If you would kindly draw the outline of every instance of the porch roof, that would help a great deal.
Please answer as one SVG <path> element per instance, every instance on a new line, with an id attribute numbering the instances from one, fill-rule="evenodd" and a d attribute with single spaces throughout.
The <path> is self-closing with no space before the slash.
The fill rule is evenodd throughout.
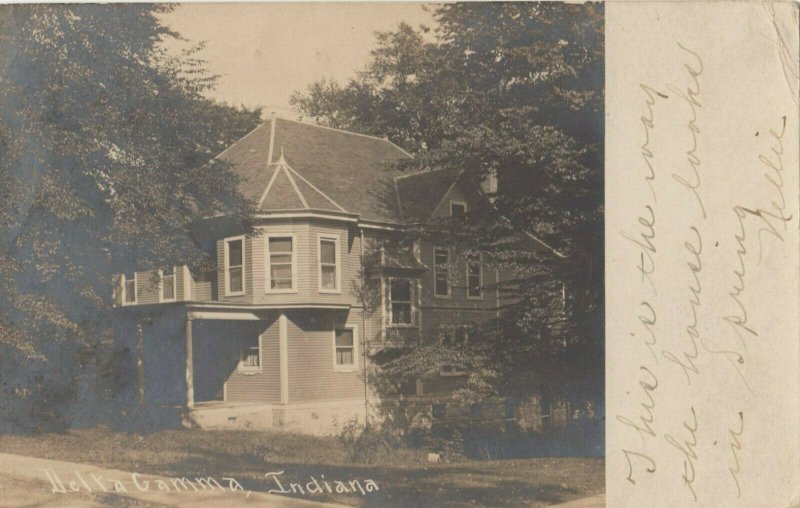
<path id="1" fill-rule="evenodd" d="M 254 304 L 212 301 L 178 301 L 180 302 L 159 303 L 123 306 L 119 308 L 132 312 L 143 313 L 160 312 L 170 308 L 184 307 L 189 319 L 234 320 L 259 320 L 264 319 L 264 313 L 271 311 L 310 309 L 340 311 L 348 311 L 352 305 L 345 303 L 320 303 L 316 302 L 261 304 Z"/>
<path id="2" fill-rule="evenodd" d="M 241 304 L 226 302 L 187 302 L 186 307 L 188 317 L 195 319 L 240 320 L 259 320 L 263 318 L 262 314 L 266 311 L 295 310 L 308 309 L 346 311 L 351 308 L 351 304 L 333 303 L 295 303 L 289 304 L 283 303 L 277 304 Z"/>

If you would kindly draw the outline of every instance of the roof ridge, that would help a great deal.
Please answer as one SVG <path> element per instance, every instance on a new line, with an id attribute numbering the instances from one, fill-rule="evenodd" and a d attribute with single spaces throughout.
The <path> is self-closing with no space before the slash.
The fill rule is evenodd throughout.
<path id="1" fill-rule="evenodd" d="M 238 139 L 226 148 L 212 159 L 217 159 L 227 152 L 232 148 L 237 145 L 242 141 L 257 131 L 260 127 L 265 126 L 267 122 L 266 121 L 259 124 L 242 137 Z"/>
<path id="2" fill-rule="evenodd" d="M 314 185 L 293 168 L 284 160 L 284 167 L 293 173 L 305 183 L 322 196 L 332 204 L 338 208 L 343 212 L 351 213 L 337 203 L 331 198 Z"/>
<path id="3" fill-rule="evenodd" d="M 396 177 L 394 177 L 392 181 L 393 181 L 394 192 L 397 206 L 400 217 L 400 221 L 404 223 L 404 213 L 401 199 Z"/>
<path id="4" fill-rule="evenodd" d="M 276 168 L 258 202 L 257 208 L 260 209 L 262 206 L 266 197 L 271 189 L 272 186 L 277 176 L 281 169 L 280 164 Z M 276 164 L 268 164 L 267 167 L 272 166 Z"/>
<path id="5" fill-rule="evenodd" d="M 268 155 L 267 162 L 268 166 L 272 163 L 274 148 L 275 126 L 276 116 L 273 115 L 270 120 L 270 134 L 268 148 Z"/>
<path id="6" fill-rule="evenodd" d="M 453 171 L 449 168 L 438 168 L 436 169 L 432 169 L 419 171 L 400 175 L 397 175 L 393 177 L 395 180 L 400 179 L 426 174 L 437 172 L 448 171 Z"/>
<path id="7" fill-rule="evenodd" d="M 289 171 L 284 170 L 290 182 L 290 183 L 300 199 L 302 204 L 305 208 L 309 208 L 308 203 L 305 198 L 305 197 L 297 185 L 297 184 Z M 288 167 L 288 165 L 283 157 L 282 153 L 280 161 L 283 163 L 282 166 Z"/>
<path id="8" fill-rule="evenodd" d="M 387 138 L 345 130 L 343 129 L 320 125 L 314 123 L 280 117 L 276 117 L 279 119 L 292 122 L 311 127 L 319 128 L 356 136 L 368 138 L 384 142 L 389 144 L 411 158 L 414 158 L 414 156 Z"/>

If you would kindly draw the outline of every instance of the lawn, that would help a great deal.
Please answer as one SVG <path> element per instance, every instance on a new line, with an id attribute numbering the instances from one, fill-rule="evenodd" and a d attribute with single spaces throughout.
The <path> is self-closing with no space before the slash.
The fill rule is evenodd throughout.
<path id="1" fill-rule="evenodd" d="M 246 489 L 264 492 L 277 487 L 274 481 L 264 476 L 270 472 L 285 471 L 280 478 L 285 487 L 291 481 L 306 485 L 313 477 L 318 481 L 373 480 L 380 489 L 363 495 L 359 492 L 347 494 L 330 493 L 297 495 L 308 499 L 360 506 L 432 507 L 437 506 L 544 506 L 601 493 L 604 488 L 604 466 L 602 458 L 544 458 L 493 460 L 464 460 L 447 464 L 431 464 L 426 461 L 426 452 L 418 449 L 400 448 L 377 458 L 372 465 L 354 463 L 347 448 L 336 438 L 313 437 L 279 432 L 239 431 L 165 430 L 144 434 L 116 432 L 103 428 L 74 430 L 62 434 L 0 435 L 0 452 L 87 463 L 115 469 L 175 477 L 211 476 L 236 478 Z"/>

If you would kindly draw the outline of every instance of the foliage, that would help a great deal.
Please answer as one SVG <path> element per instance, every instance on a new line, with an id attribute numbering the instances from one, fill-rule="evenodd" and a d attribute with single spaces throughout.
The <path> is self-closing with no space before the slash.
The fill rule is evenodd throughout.
<path id="1" fill-rule="evenodd" d="M 411 150 L 416 157 L 405 168 L 416 170 L 439 168 L 463 170 L 465 181 L 480 182 L 489 175 L 497 176 L 498 187 L 490 209 L 468 214 L 467 219 L 420 226 L 419 235 L 447 236 L 452 244 L 462 246 L 470 257 L 480 253 L 487 265 L 505 270 L 514 281 L 499 288 L 507 297 L 502 322 L 489 329 L 459 353 L 429 337 L 428 344 L 398 361 L 395 371 L 410 376 L 427 376 L 450 361 L 468 367 L 471 386 L 458 395 L 465 401 L 496 391 L 507 393 L 575 388 L 594 390 L 601 397 L 603 350 L 603 64 L 603 8 L 601 4 L 566 4 L 553 2 L 451 3 L 435 8 L 436 30 L 402 24 L 394 31 L 377 35 L 377 46 L 367 67 L 344 84 L 323 80 L 294 95 L 292 104 L 304 115 L 322 124 L 384 136 Z M 530 249 L 539 239 L 553 249 Z M 572 371 L 565 366 L 579 358 L 584 362 Z"/>
<path id="2" fill-rule="evenodd" d="M 365 427 L 354 418 L 345 425 L 339 435 L 339 440 L 344 448 L 350 452 L 350 460 L 362 464 L 372 464 L 392 456 L 397 450 L 403 446 L 403 438 L 404 432 L 389 422 L 379 426 L 371 426 Z"/>
<path id="3" fill-rule="evenodd" d="M 97 354 L 111 337 L 107 328 L 113 272 L 169 266 L 179 260 L 200 263 L 208 258 L 194 243 L 191 226 L 197 218 L 220 212 L 232 213 L 244 226 L 249 224 L 250 206 L 236 194 L 235 177 L 225 168 L 205 164 L 211 157 L 258 124 L 260 112 L 221 106 L 203 96 L 215 83 L 197 56 L 198 46 L 178 57 L 167 55 L 160 42 L 179 36 L 159 24 L 158 15 L 173 8 L 165 5 L 11 5 L 0 8 L 0 233 L 0 370 L 5 388 L 1 398 L 4 416 L 40 405 L 52 408 L 84 394 L 76 377 L 97 366 Z M 72 393 L 46 394 L 56 385 Z"/>

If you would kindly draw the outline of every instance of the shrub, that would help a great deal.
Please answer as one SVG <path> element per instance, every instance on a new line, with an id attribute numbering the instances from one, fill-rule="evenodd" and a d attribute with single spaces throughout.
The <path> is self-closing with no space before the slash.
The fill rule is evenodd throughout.
<path id="1" fill-rule="evenodd" d="M 402 446 L 402 433 L 391 424 L 385 423 L 379 427 L 375 426 L 365 427 L 356 420 L 351 420 L 344 426 L 342 431 L 339 435 L 339 439 L 342 444 L 350 453 L 352 461 L 367 464 L 372 464 L 384 458 L 390 459 L 394 452 Z"/>

